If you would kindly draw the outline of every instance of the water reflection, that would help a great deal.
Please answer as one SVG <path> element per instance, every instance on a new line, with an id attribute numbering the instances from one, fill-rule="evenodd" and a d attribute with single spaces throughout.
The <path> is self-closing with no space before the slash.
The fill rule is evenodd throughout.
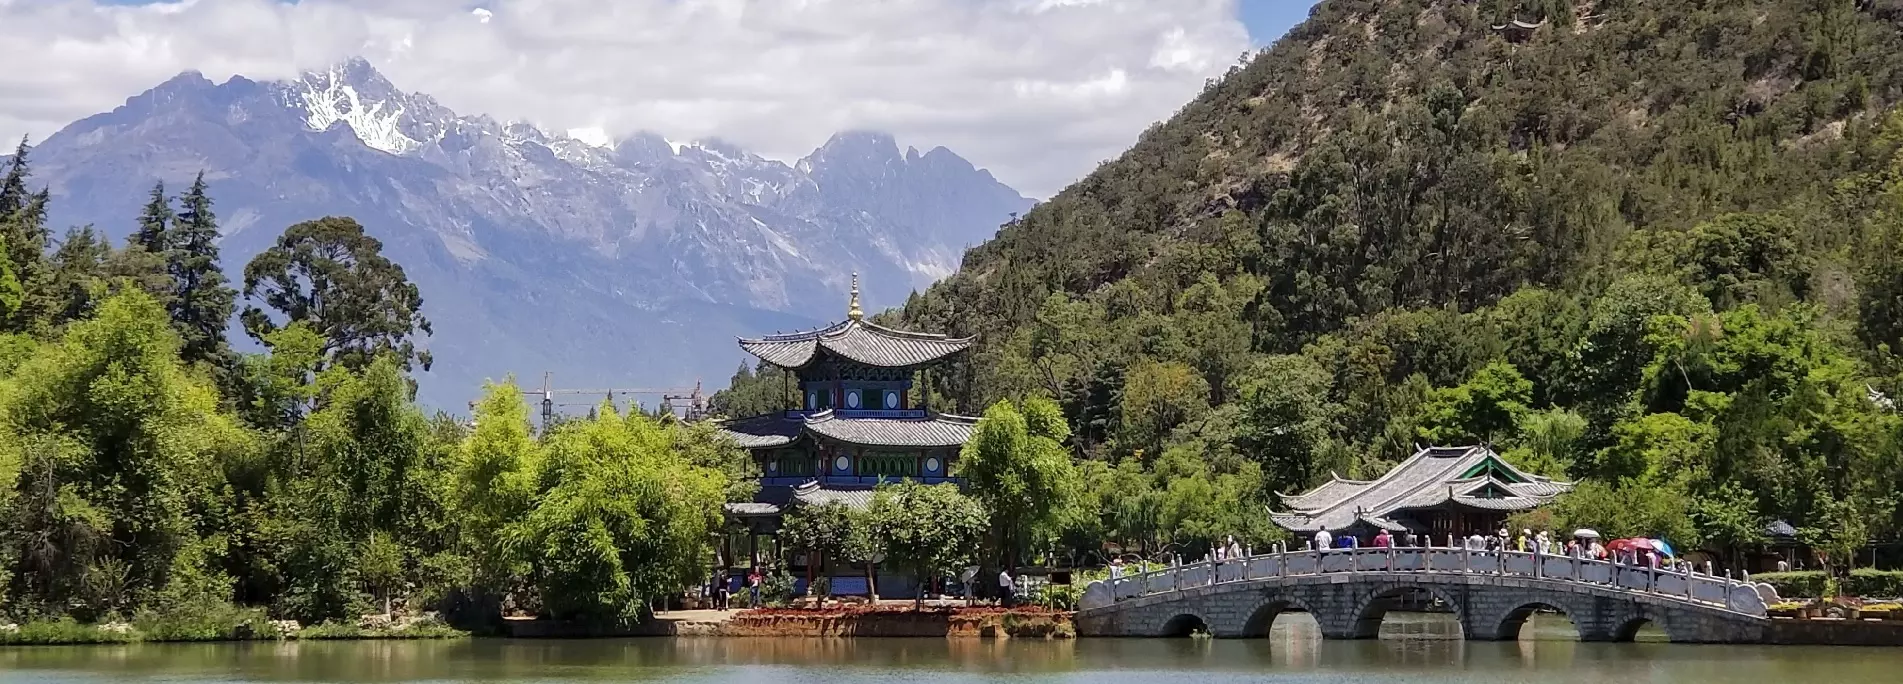
<path id="1" fill-rule="evenodd" d="M 1160 678 L 1194 672 L 1199 684 L 1225 684 L 1264 680 L 1298 682 L 1379 681 L 1434 682 L 1670 682 L 1677 684 L 1762 680 L 1811 681 L 1826 668 L 1834 679 L 1894 681 L 1903 657 L 1897 650 L 1575 643 L 1572 624 L 1561 615 L 1535 615 L 1516 642 L 1465 642 L 1452 615 L 1389 614 L 1377 641 L 1322 641 L 1312 619 L 1299 613 L 1280 616 L 1266 638 L 1246 640 L 1149 640 L 1009 641 L 966 639 L 655 639 L 567 641 L 475 640 L 447 642 L 312 642 L 0 648 L 0 684 L 48 681 L 79 683 L 135 681 L 200 682 L 558 682 L 562 681 L 757 682 L 764 684 L 870 684 L 896 681 L 1154 683 Z"/>

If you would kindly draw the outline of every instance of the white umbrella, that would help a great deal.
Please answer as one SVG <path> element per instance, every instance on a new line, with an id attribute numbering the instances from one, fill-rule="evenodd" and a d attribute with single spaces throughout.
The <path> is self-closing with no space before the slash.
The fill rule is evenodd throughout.
<path id="1" fill-rule="evenodd" d="M 1595 530 L 1582 528 L 1574 531 L 1573 536 L 1580 538 L 1591 539 L 1597 539 L 1602 536 Z"/>

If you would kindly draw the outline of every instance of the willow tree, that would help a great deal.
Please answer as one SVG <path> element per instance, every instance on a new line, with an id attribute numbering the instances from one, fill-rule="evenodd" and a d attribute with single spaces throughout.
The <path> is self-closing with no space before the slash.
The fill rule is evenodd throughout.
<path id="1" fill-rule="evenodd" d="M 1080 478 L 1063 443 L 1071 433 L 1059 407 L 1045 398 L 1026 399 L 1022 409 L 1008 401 L 1000 401 L 987 410 L 961 452 L 960 471 L 989 515 L 989 528 L 1002 566 L 1013 567 L 1026 544 L 1037 544 L 1056 534 L 1062 514 L 1078 494 Z"/>

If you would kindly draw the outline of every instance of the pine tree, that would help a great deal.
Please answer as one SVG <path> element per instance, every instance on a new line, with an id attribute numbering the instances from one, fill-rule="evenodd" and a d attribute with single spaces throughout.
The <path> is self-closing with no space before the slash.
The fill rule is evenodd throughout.
<path id="1" fill-rule="evenodd" d="M 155 184 L 148 203 L 142 213 L 137 231 L 131 236 L 131 242 L 140 246 L 149 253 L 164 254 L 171 249 L 172 227 L 177 218 L 165 193 L 162 181 Z"/>
<path id="2" fill-rule="evenodd" d="M 178 198 L 180 209 L 169 232 L 167 256 L 168 268 L 173 280 L 175 296 L 168 306 L 172 319 L 182 338 L 181 358 L 189 363 L 203 361 L 220 363 L 230 354 L 224 332 L 234 310 L 236 294 L 219 267 L 218 230 L 202 171 L 185 194 Z"/>
<path id="3" fill-rule="evenodd" d="M 53 256 L 48 286 L 55 303 L 50 310 L 51 323 L 57 326 L 90 317 L 101 295 L 107 263 L 111 255 L 109 243 L 104 240 L 89 226 L 69 229 Z"/>
<path id="4" fill-rule="evenodd" d="M 9 330 L 24 330 L 30 328 L 38 318 L 38 314 L 50 306 L 42 285 L 47 272 L 45 251 L 48 241 L 45 219 L 49 195 L 45 189 L 33 193 L 26 185 L 31 174 L 28 159 L 30 149 L 24 136 L 10 161 L 4 177 L 0 177 L 0 237 L 10 269 L 24 293 L 21 304 L 9 310 L 5 327 Z"/>

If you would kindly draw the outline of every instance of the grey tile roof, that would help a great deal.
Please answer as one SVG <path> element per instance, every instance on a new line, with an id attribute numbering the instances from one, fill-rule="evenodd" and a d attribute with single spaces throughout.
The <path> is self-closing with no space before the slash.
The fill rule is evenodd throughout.
<path id="1" fill-rule="evenodd" d="M 738 503 L 728 503 L 724 505 L 725 511 L 729 514 L 737 516 L 770 516 L 779 514 L 781 510 L 780 506 L 771 503 L 755 502 L 742 502 Z"/>
<path id="2" fill-rule="evenodd" d="M 1281 497 L 1290 510 L 1275 512 L 1270 517 L 1275 524 L 1294 531 L 1309 532 L 1321 529 L 1344 530 L 1360 520 L 1381 528 L 1392 522 L 1394 512 L 1450 503 L 1488 510 L 1523 510 L 1536 507 L 1571 489 L 1572 484 L 1525 473 L 1508 464 L 1489 448 L 1479 446 L 1450 448 L 1438 447 L 1423 449 L 1375 481 L 1344 480 L 1331 475 L 1331 481 L 1303 494 Z M 1492 473 L 1462 478 L 1490 458 L 1511 476 L 1497 479 Z M 1505 496 L 1477 496 L 1489 487 L 1509 494 Z"/>
<path id="3" fill-rule="evenodd" d="M 977 418 L 942 414 L 930 414 L 923 418 L 870 418 L 842 417 L 830 410 L 801 417 L 778 413 L 725 422 L 721 426 L 721 432 L 745 449 L 771 448 L 790 444 L 806 433 L 838 441 L 865 446 L 898 447 L 957 447 L 968 441 L 976 424 Z"/>
<path id="4" fill-rule="evenodd" d="M 790 418 L 782 412 L 723 422 L 720 426 L 722 433 L 733 440 L 741 447 L 747 449 L 769 448 L 789 444 L 797 439 L 802 433 L 804 422 L 797 418 Z"/>
<path id="5" fill-rule="evenodd" d="M 1765 536 L 1773 538 L 1795 538 L 1799 531 L 1787 521 L 1779 519 L 1772 521 L 1765 526 L 1764 531 Z"/>
<path id="6" fill-rule="evenodd" d="M 821 486 L 816 481 L 794 488 L 794 499 L 803 505 L 824 505 L 830 503 L 841 503 L 855 510 L 866 510 L 870 505 L 874 492 L 871 488 L 842 488 Z"/>
<path id="7" fill-rule="evenodd" d="M 967 417 L 935 414 L 921 419 L 869 418 L 837 418 L 832 410 L 808 416 L 804 427 L 813 433 L 833 440 L 868 446 L 909 447 L 945 447 L 960 446 L 970 439 L 977 419 Z"/>
<path id="8" fill-rule="evenodd" d="M 901 331 L 858 320 L 849 320 L 816 330 L 754 339 L 743 338 L 738 341 L 744 350 L 772 364 L 786 368 L 800 368 L 812 362 L 820 349 L 859 363 L 882 367 L 903 367 L 924 365 L 969 348 L 973 338 L 949 338 L 943 335 Z"/>

